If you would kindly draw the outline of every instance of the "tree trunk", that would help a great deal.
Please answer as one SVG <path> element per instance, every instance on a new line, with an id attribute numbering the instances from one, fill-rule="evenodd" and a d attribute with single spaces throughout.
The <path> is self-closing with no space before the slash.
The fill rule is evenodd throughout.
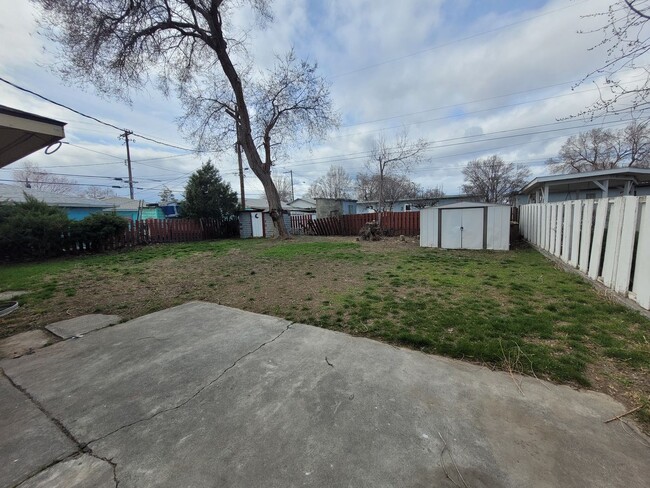
<path id="1" fill-rule="evenodd" d="M 237 105 L 235 120 L 237 128 L 237 137 L 243 148 L 250 168 L 262 183 L 268 202 L 270 214 L 279 237 L 284 238 L 291 237 L 284 222 L 280 198 L 271 176 L 271 162 L 265 164 L 261 158 L 252 135 L 252 128 L 241 81 L 227 50 L 227 43 L 223 35 L 220 15 L 217 7 L 211 12 L 212 16 L 208 19 L 214 39 L 213 48 L 217 55 L 223 70 L 233 90 Z"/>

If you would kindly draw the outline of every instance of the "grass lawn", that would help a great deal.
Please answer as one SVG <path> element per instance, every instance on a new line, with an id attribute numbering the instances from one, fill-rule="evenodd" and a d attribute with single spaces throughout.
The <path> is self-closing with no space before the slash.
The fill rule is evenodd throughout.
<path id="1" fill-rule="evenodd" d="M 586 386 L 615 396 L 631 407 L 646 405 L 636 416 L 647 429 L 650 424 L 650 319 L 608 300 L 577 276 L 563 272 L 531 248 L 502 253 L 421 249 L 416 243 L 393 240 L 359 244 L 351 238 L 300 238 L 289 241 L 255 240 L 230 240 L 145 247 L 122 253 L 57 260 L 39 264 L 3 265 L 0 269 L 0 290 L 23 289 L 32 292 L 22 298 L 20 310 L 0 320 L 0 337 L 86 313 L 114 313 L 128 319 L 192 300 L 204 300 L 368 337 L 408 347 L 579 386 Z"/>

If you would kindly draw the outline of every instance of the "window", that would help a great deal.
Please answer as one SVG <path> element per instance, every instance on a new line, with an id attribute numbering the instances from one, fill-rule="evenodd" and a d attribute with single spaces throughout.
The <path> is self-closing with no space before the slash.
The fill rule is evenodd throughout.
<path id="1" fill-rule="evenodd" d="M 412 209 L 412 205 L 410 204 L 405 204 L 404 207 L 404 211 L 411 211 Z"/>

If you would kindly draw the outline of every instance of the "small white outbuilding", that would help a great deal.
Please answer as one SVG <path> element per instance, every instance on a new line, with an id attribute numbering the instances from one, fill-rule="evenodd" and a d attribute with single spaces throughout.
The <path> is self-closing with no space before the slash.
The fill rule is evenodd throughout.
<path id="1" fill-rule="evenodd" d="M 495 204 L 468 202 L 462 202 L 443 206 L 426 208 L 420 211 L 420 246 L 453 249 L 470 249 L 509 250 L 511 206 Z"/>

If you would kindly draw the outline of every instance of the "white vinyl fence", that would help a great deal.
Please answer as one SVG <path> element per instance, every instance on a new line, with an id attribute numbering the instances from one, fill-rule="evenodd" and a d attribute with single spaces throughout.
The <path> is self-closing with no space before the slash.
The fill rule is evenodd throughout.
<path id="1" fill-rule="evenodd" d="M 592 279 L 600 282 L 616 292 L 632 299 L 645 309 L 650 310 L 650 207 L 645 197 L 634 197 L 630 196 L 611 199 L 577 200 L 554 203 L 528 204 L 520 208 L 520 231 L 528 242 L 554 255 Z"/>

